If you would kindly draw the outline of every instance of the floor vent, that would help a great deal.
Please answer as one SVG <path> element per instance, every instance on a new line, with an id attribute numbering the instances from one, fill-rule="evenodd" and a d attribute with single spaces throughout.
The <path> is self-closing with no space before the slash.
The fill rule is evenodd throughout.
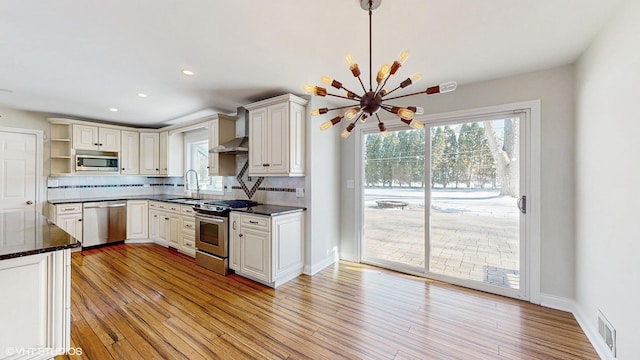
<path id="1" fill-rule="evenodd" d="M 615 359 L 616 355 L 616 333 L 615 329 L 602 313 L 601 311 L 598 311 L 598 331 L 601 337 L 611 352 L 612 355 Z"/>

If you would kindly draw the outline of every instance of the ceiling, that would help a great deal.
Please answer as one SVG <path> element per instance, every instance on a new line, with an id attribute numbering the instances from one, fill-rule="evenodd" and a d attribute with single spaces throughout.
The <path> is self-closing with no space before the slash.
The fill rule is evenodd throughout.
<path id="1" fill-rule="evenodd" d="M 108 0 L 0 0 L 0 106 L 82 118 L 145 126 L 174 123 L 212 112 L 234 113 L 237 106 L 288 92 L 302 95 L 304 82 L 319 84 L 322 74 L 341 80 L 347 88 L 359 89 L 347 67 L 343 56 L 349 51 L 358 62 L 366 84 L 368 77 L 368 17 L 357 0 L 232 0 Z M 389 83 L 394 85 L 415 72 L 422 72 L 423 78 L 413 91 L 453 79 L 460 85 L 565 65 L 574 62 L 624 0 L 385 0 L 373 14 L 373 72 L 383 63 L 391 63 L 403 49 L 409 50 L 409 59 Z M 182 75 L 184 68 L 193 71 L 193 76 Z"/>

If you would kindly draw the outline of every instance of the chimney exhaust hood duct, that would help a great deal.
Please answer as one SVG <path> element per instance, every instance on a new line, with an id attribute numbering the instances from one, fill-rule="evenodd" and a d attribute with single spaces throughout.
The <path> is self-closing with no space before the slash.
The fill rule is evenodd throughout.
<path id="1" fill-rule="evenodd" d="M 243 107 L 239 107 L 237 110 L 236 127 L 236 136 L 241 134 L 243 135 L 235 138 L 235 139 L 219 145 L 209 150 L 209 153 L 214 153 L 230 155 L 248 154 L 248 146 L 249 114 L 247 110 Z M 240 126 L 240 134 L 238 132 Z"/>

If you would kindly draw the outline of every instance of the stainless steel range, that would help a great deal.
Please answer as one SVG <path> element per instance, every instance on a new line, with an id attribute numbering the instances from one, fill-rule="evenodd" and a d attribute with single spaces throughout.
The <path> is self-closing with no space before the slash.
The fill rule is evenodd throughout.
<path id="1" fill-rule="evenodd" d="M 195 260 L 197 264 L 208 269 L 224 275 L 228 275 L 228 253 L 229 241 L 228 236 L 229 232 L 228 223 L 229 214 L 232 209 L 243 208 L 254 206 L 259 204 L 257 202 L 249 200 L 220 200 L 196 204 L 192 207 L 196 213 L 195 217 L 196 225 L 196 255 Z"/>

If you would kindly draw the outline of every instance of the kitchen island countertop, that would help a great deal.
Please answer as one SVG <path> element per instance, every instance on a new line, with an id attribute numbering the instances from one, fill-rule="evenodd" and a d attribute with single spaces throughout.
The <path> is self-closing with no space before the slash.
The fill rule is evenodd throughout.
<path id="1" fill-rule="evenodd" d="M 80 247 L 82 243 L 48 220 L 41 214 L 34 212 L 18 212 L 4 212 L 0 213 L 0 232 L 4 237 L 4 241 L 0 242 L 0 260 L 3 260 L 20 257 L 42 253 Z"/>

